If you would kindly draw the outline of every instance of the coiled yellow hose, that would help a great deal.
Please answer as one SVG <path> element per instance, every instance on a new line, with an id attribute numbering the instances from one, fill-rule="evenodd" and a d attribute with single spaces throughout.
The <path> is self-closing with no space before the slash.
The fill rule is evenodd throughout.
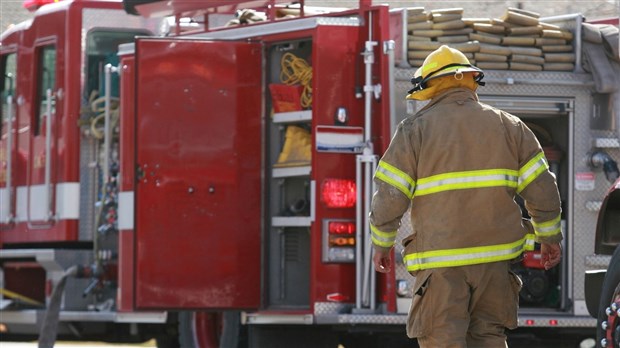
<path id="1" fill-rule="evenodd" d="M 281 59 L 281 66 L 280 79 L 283 84 L 291 85 L 300 84 L 303 88 L 301 99 L 301 106 L 308 109 L 312 103 L 312 67 L 302 58 L 300 58 L 291 53 L 286 52 Z"/>

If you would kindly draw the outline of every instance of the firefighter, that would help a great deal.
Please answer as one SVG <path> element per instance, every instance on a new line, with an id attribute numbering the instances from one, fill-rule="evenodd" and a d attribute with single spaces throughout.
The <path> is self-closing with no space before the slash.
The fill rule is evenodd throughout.
<path id="1" fill-rule="evenodd" d="M 371 238 L 374 250 L 373 263 L 377 272 L 388 273 L 392 267 L 391 252 L 402 217 L 410 206 L 413 233 L 403 239 L 403 261 L 410 273 L 415 276 L 412 301 L 407 322 L 407 336 L 417 339 L 421 347 L 506 347 L 505 328 L 516 329 L 519 292 L 523 283 L 510 269 L 510 264 L 526 250 L 534 250 L 536 241 L 541 243 L 542 264 L 548 269 L 558 264 L 561 257 L 560 199 L 555 178 L 551 173 L 539 143 L 530 129 L 518 117 L 480 102 L 476 93 L 477 85 L 482 85 L 483 71 L 471 64 L 462 52 L 444 45 L 427 56 L 422 67 L 416 71 L 407 99 L 430 100 L 420 111 L 400 123 L 387 150 L 379 162 L 374 178 L 377 188 L 372 200 L 370 216 Z M 523 219 L 521 209 L 514 199 L 518 195 L 523 198 L 531 220 Z"/>

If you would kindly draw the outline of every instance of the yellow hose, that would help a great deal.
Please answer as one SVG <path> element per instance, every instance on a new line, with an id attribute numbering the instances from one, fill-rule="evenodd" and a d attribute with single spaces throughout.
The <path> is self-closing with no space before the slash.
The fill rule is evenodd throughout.
<path id="1" fill-rule="evenodd" d="M 307 61 L 292 54 L 287 52 L 283 56 L 281 60 L 281 64 L 280 81 L 287 85 L 291 85 L 300 84 L 303 88 L 301 99 L 301 105 L 305 108 L 310 108 L 312 101 L 312 67 L 307 62 Z"/>
<path id="2" fill-rule="evenodd" d="M 102 106 L 98 105 L 105 102 L 105 97 L 100 97 L 95 99 L 91 95 L 91 110 L 98 115 L 91 120 L 90 128 L 93 136 L 97 139 L 103 139 L 105 133 L 97 128 L 98 124 L 104 119 L 105 115 L 105 110 L 104 105 Z M 111 97 L 111 103 L 110 114 L 111 122 L 110 129 L 112 129 L 116 126 L 119 116 L 119 105 L 118 98 Z"/>
<path id="3" fill-rule="evenodd" d="M 6 297 L 18 300 L 25 303 L 37 306 L 41 306 L 43 307 L 46 306 L 42 303 L 30 298 L 16 293 L 6 289 L 2 288 L 0 288 L 0 293 L 5 297 Z"/>

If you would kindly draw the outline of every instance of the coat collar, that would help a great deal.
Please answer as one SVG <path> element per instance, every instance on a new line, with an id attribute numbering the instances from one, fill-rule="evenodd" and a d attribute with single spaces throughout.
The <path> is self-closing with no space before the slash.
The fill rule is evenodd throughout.
<path id="1" fill-rule="evenodd" d="M 430 110 L 436 105 L 440 104 L 453 103 L 457 101 L 472 100 L 478 102 L 479 100 L 477 93 L 467 88 L 453 88 L 443 92 L 435 97 L 414 116 L 414 118 L 418 118 Z"/>

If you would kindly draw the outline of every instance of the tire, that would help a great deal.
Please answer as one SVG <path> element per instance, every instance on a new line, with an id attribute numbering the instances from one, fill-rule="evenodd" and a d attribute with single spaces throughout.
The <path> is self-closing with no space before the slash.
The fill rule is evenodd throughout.
<path id="1" fill-rule="evenodd" d="M 604 279 L 600 298 L 597 322 L 597 347 L 601 346 L 601 341 L 606 335 L 606 331 L 603 330 L 601 326 L 603 321 L 607 320 L 606 308 L 610 307 L 610 305 L 620 299 L 620 246 L 617 246 L 614 252 Z M 620 344 L 618 341 L 620 338 L 616 333 L 613 345 L 609 346 L 615 348 L 620 348 Z M 612 329 L 617 331 L 617 327 Z"/>
<path id="2" fill-rule="evenodd" d="M 235 348 L 239 347 L 240 327 L 240 316 L 238 312 L 200 312 L 182 312 L 178 313 L 178 330 L 175 335 L 170 335 L 163 337 L 158 337 L 157 342 L 158 348 L 172 348 L 176 347 L 185 348 L 189 347 L 198 348 Z"/>

